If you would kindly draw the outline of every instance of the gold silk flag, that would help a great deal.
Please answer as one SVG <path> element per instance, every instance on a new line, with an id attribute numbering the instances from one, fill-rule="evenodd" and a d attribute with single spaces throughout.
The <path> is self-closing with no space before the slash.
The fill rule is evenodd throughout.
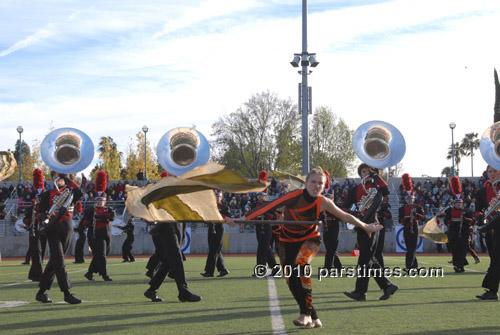
<path id="1" fill-rule="evenodd" d="M 291 173 L 276 171 L 277 170 L 272 170 L 273 175 L 278 178 L 280 182 L 285 183 L 289 185 L 288 189 L 290 192 L 295 190 L 304 188 L 305 182 L 305 176 L 295 175 L 289 174 Z"/>
<path id="2" fill-rule="evenodd" d="M 199 166 L 179 177 L 167 177 L 154 184 L 150 184 L 144 188 L 128 186 L 126 188 L 127 195 L 126 206 L 131 215 L 150 221 L 169 222 L 177 221 L 194 222 L 205 222 L 220 223 L 225 222 L 218 210 L 214 189 L 235 193 L 259 192 L 264 190 L 267 185 L 259 182 L 250 182 L 241 176 L 233 172 L 222 165 L 210 162 L 203 166 Z"/>
<path id="3" fill-rule="evenodd" d="M 0 181 L 4 181 L 2 180 L 9 178 L 14 172 L 17 165 L 16 159 L 11 151 L 0 151 Z"/>
<path id="4" fill-rule="evenodd" d="M 420 237 L 425 238 L 435 243 L 439 244 L 443 244 L 448 242 L 448 238 L 446 233 L 442 231 L 440 227 L 437 224 L 436 217 L 434 217 L 428 221 L 419 231 L 419 235 Z"/>

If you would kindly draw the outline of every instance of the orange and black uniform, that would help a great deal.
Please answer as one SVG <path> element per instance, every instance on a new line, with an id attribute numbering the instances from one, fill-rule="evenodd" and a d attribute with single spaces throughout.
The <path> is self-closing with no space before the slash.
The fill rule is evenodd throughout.
<path id="1" fill-rule="evenodd" d="M 111 239 L 111 223 L 115 218 L 115 210 L 111 207 L 98 207 L 94 208 L 88 208 L 84 213 L 83 220 L 84 224 L 88 229 L 87 235 L 88 243 L 92 251 L 92 255 L 93 257 L 88 269 L 89 274 L 97 273 L 104 278 L 108 277 L 107 268 L 107 262 L 106 255 L 109 254 Z M 94 216 L 95 218 L 95 233 L 93 225 Z"/>
<path id="2" fill-rule="evenodd" d="M 40 291 L 50 290 L 54 277 L 56 277 L 61 291 L 68 293 L 71 286 L 67 273 L 65 269 L 64 256 L 72 241 L 73 235 L 73 228 L 72 219 L 73 211 L 71 206 L 67 210 L 57 222 L 54 228 L 47 232 L 47 239 L 50 251 L 50 257 L 40 280 Z M 58 189 L 54 189 L 45 192 L 40 195 L 39 211 L 39 215 L 43 215 L 52 207 L 54 199 L 67 187 L 71 189 L 73 196 L 73 203 L 77 202 L 81 197 L 82 193 L 78 185 L 65 177 L 66 186 Z M 39 221 L 44 221 L 41 216 Z M 60 211 L 66 211 L 62 209 Z"/>
<path id="3" fill-rule="evenodd" d="M 256 260 L 258 265 L 264 265 L 268 264 L 269 267 L 272 268 L 276 265 L 276 262 L 272 248 L 273 236 L 273 227 L 269 224 L 255 224 L 256 236 L 258 244 Z M 277 216 L 274 212 L 268 212 L 259 216 L 254 220 L 258 221 L 259 219 L 266 220 L 275 220 Z M 265 202 L 257 201 L 253 206 L 252 210 L 265 204 Z M 275 228 L 278 230 L 279 226 Z"/>
<path id="4" fill-rule="evenodd" d="M 295 270 L 299 265 L 302 272 L 304 267 L 312 260 L 319 250 L 321 243 L 320 233 L 317 225 L 289 225 L 284 224 L 281 229 L 279 255 L 282 267 L 288 266 Z M 266 213 L 272 212 L 278 208 L 285 206 L 284 213 L 284 221 L 313 221 L 319 219 L 322 199 L 321 195 L 316 198 L 312 197 L 305 189 L 300 189 L 289 193 L 282 197 L 254 209 L 247 214 L 246 218 L 252 220 Z M 314 321 L 318 318 L 317 314 L 312 304 L 312 287 L 311 278 L 303 276 L 303 273 L 298 273 L 294 270 L 292 274 L 286 280 L 292 294 L 299 305 L 300 309 L 300 314 L 310 315 Z"/>
<path id="5" fill-rule="evenodd" d="M 399 208 L 399 223 L 404 224 L 403 233 L 407 250 L 406 255 L 406 260 L 405 264 L 407 269 L 418 268 L 418 262 L 416 256 L 416 252 L 418 240 L 418 223 L 425 219 L 424 213 L 422 207 L 418 205 L 414 204 L 410 205 L 406 204 Z"/>
<path id="6" fill-rule="evenodd" d="M 449 244 L 449 247 L 452 253 L 452 260 L 456 272 L 463 272 L 463 267 L 469 263 L 466 260 L 466 256 L 468 248 L 470 227 L 473 223 L 470 213 L 465 212 L 463 209 L 457 209 L 453 207 L 445 209 L 444 221 L 448 228 L 447 232 Z"/>
<path id="7" fill-rule="evenodd" d="M 371 238 L 363 229 L 355 228 L 357 232 L 357 242 L 359 249 L 359 254 L 357 266 L 358 270 L 368 273 L 369 269 L 379 269 L 381 266 L 375 255 L 378 243 L 379 231 L 371 233 Z M 365 189 L 377 188 L 377 194 L 376 199 L 381 200 L 373 203 L 371 207 L 367 209 L 362 213 L 354 213 L 359 219 L 368 224 L 374 222 L 375 216 L 381 201 L 382 197 L 387 196 L 389 192 L 386 182 L 376 174 L 373 174 L 365 180 Z M 349 188 L 347 200 L 344 205 L 345 209 L 357 208 L 359 202 L 361 201 L 362 197 L 367 195 L 361 184 Z M 367 291 L 370 277 L 361 275 L 356 278 L 355 293 L 364 295 Z M 373 276 L 377 284 L 384 291 L 391 283 L 384 275 L 384 270 L 381 276 Z"/>
<path id="8" fill-rule="evenodd" d="M 479 191 L 476 195 L 476 207 L 479 211 L 475 213 L 479 223 L 485 219 L 489 219 L 489 224 L 491 224 L 493 228 L 486 232 L 488 250 L 490 257 L 490 264 L 482 283 L 482 287 L 487 289 L 493 293 L 498 293 L 500 278 L 500 214 L 495 213 L 492 218 L 484 218 L 484 212 L 488 206 L 492 199 L 496 197 L 492 187 L 490 181 L 487 181 L 484 188 Z"/>

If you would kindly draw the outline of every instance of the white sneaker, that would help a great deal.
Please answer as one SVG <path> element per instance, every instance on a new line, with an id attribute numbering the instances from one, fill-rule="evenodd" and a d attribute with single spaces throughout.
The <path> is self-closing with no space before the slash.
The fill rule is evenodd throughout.
<path id="1" fill-rule="evenodd" d="M 321 323 L 320 319 L 314 319 L 316 320 L 312 320 L 312 328 L 322 328 L 322 321 Z"/>
<path id="2" fill-rule="evenodd" d="M 298 318 L 294 320 L 293 321 L 294 325 L 299 326 L 307 326 L 310 324 L 312 324 L 312 321 L 311 316 L 303 314 L 300 314 Z"/>

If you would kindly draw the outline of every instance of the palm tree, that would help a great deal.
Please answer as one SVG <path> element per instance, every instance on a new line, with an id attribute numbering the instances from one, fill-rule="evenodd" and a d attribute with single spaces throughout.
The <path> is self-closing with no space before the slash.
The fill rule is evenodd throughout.
<path id="1" fill-rule="evenodd" d="M 452 159 L 452 156 L 454 156 L 455 166 L 455 175 L 459 175 L 459 163 L 461 162 L 461 158 L 464 154 L 464 150 L 460 147 L 460 143 L 456 142 L 453 146 L 453 151 L 451 145 L 448 152 L 447 157 L 448 160 Z"/>
<path id="2" fill-rule="evenodd" d="M 467 133 L 463 139 L 460 145 L 461 150 L 462 150 L 465 156 L 471 156 L 471 173 L 472 177 L 474 176 L 473 169 L 473 162 L 474 150 L 478 149 L 480 144 L 480 140 L 477 138 L 478 134 L 479 133 Z"/>

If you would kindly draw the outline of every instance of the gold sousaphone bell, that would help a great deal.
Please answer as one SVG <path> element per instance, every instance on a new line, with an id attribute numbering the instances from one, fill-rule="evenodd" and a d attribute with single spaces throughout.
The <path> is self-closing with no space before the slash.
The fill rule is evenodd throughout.
<path id="1" fill-rule="evenodd" d="M 48 166 L 53 170 L 60 173 L 76 173 L 81 171 L 88 167 L 92 161 L 94 156 L 94 147 L 92 142 L 88 136 L 80 130 L 73 128 L 59 128 L 48 134 L 41 143 L 41 155 L 44 162 Z"/>
<path id="2" fill-rule="evenodd" d="M 483 158 L 490 166 L 498 170 L 500 169 L 500 122 L 496 122 L 486 129 L 483 133 L 482 137 L 480 141 L 480 151 Z"/>
<path id="3" fill-rule="evenodd" d="M 384 168 L 394 166 L 400 162 L 405 155 L 406 147 L 404 138 L 399 130 L 389 123 L 382 121 L 369 121 L 358 127 L 354 133 L 352 143 L 354 151 L 361 161 L 375 168 Z"/>
<path id="4" fill-rule="evenodd" d="M 183 127 L 179 127 L 168 131 L 160 140 L 158 144 L 157 151 L 158 161 L 165 170 L 174 175 L 180 176 L 198 166 L 204 165 L 208 162 L 210 155 L 210 151 L 209 144 L 205 137 L 200 132 L 193 128 Z"/>

